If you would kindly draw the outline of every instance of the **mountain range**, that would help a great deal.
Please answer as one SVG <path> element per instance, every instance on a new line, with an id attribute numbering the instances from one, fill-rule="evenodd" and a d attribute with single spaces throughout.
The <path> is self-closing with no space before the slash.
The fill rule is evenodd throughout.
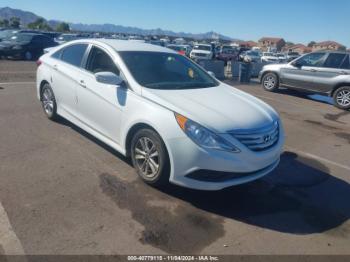
<path id="1" fill-rule="evenodd" d="M 202 33 L 196 34 L 184 32 L 175 32 L 168 30 L 164 30 L 160 28 L 154 29 L 144 29 L 136 27 L 132 27 L 120 25 L 110 24 L 93 24 L 73 23 L 69 23 L 71 30 L 75 31 L 92 32 L 116 33 L 136 35 L 158 35 L 176 37 L 181 37 L 197 39 L 216 39 L 218 38 L 224 40 L 239 40 L 211 31 L 213 32 Z M 43 18 L 31 12 L 25 11 L 19 9 L 15 9 L 8 7 L 0 8 L 0 19 L 9 19 L 12 17 L 16 17 L 20 18 L 22 26 L 24 26 L 34 21 L 39 18 Z M 47 22 L 50 26 L 54 27 L 62 21 L 56 20 L 47 20 L 44 18 Z"/>

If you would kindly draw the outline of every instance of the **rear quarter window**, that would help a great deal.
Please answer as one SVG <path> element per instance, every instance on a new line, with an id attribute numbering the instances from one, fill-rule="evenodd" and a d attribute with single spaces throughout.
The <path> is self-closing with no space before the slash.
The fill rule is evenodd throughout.
<path id="1" fill-rule="evenodd" d="M 342 69 L 350 69 L 350 57 L 348 54 L 347 56 L 340 67 Z"/>
<path id="2" fill-rule="evenodd" d="M 87 44 L 77 44 L 66 47 L 62 51 L 62 53 L 60 57 L 61 60 L 69 64 L 79 67 L 81 66 L 82 60 L 86 51 L 87 47 Z"/>

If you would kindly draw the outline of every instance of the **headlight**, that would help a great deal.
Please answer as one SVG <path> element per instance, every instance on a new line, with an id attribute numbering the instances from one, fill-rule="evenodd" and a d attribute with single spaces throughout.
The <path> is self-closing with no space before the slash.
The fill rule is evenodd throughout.
<path id="1" fill-rule="evenodd" d="M 16 45 L 11 48 L 17 50 L 22 49 L 22 46 L 20 45 Z"/>
<path id="2" fill-rule="evenodd" d="M 191 120 L 179 114 L 175 113 L 175 117 L 180 127 L 190 139 L 198 145 L 204 148 L 228 151 L 236 153 L 240 152 L 240 150 L 231 144 L 227 141 L 206 128 Z"/>

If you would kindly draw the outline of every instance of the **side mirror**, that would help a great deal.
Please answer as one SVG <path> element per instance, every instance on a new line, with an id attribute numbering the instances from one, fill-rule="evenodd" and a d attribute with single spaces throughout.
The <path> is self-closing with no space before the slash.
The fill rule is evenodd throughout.
<path id="1" fill-rule="evenodd" d="M 301 68 L 302 66 L 302 65 L 298 60 L 293 62 L 292 61 L 292 65 L 298 68 Z"/>
<path id="2" fill-rule="evenodd" d="M 121 77 L 111 72 L 100 72 L 95 74 L 96 81 L 100 83 L 112 85 L 117 86 L 121 86 L 124 81 Z"/>
<path id="3" fill-rule="evenodd" d="M 211 77 L 216 78 L 215 73 L 211 72 L 213 71 L 208 71 L 208 73 Z"/>

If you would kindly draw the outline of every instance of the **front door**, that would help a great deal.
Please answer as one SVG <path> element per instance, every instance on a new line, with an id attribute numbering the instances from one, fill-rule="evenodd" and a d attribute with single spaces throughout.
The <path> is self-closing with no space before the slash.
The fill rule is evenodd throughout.
<path id="1" fill-rule="evenodd" d="M 291 87 L 300 89 L 304 89 L 314 91 L 315 87 L 314 80 L 316 73 L 323 62 L 325 57 L 325 53 L 311 53 L 300 58 L 295 61 L 284 68 L 281 69 L 281 80 L 282 84 Z"/>
<path id="2" fill-rule="evenodd" d="M 79 117 L 81 121 L 95 131 L 102 135 L 106 138 L 118 144 L 120 143 L 120 124 L 127 91 L 124 87 L 119 87 L 107 84 L 104 84 L 96 81 L 95 74 L 99 72 L 112 72 L 119 76 L 120 72 L 112 58 L 106 51 L 96 46 L 92 46 L 85 66 L 86 71 L 81 74 L 80 85 L 78 89 L 78 101 Z"/>

